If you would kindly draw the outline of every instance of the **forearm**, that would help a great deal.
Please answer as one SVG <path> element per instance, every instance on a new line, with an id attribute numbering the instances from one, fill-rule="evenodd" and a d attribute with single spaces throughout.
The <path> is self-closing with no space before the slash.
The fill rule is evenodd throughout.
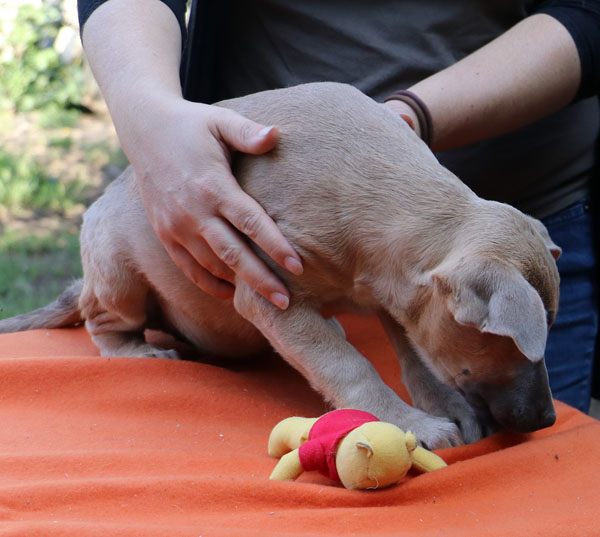
<path id="1" fill-rule="evenodd" d="M 493 41 L 455 64 L 433 75 L 409 88 L 427 104 L 432 114 L 434 135 L 431 149 L 438 151 L 463 145 L 502 134 L 526 125 L 567 105 L 577 93 L 580 79 L 580 64 L 576 47 L 568 31 L 555 19 L 547 15 L 540 14 L 528 17 Z"/>
<path id="2" fill-rule="evenodd" d="M 158 0 L 110 0 L 99 7 L 91 14 L 83 29 L 82 39 L 87 58 L 109 108 L 112 117 L 123 144 L 128 146 L 128 138 L 135 135 L 136 116 L 143 114 L 147 107 L 174 98 L 181 98 L 179 71 L 181 48 L 181 31 L 175 15 L 167 6 Z"/>

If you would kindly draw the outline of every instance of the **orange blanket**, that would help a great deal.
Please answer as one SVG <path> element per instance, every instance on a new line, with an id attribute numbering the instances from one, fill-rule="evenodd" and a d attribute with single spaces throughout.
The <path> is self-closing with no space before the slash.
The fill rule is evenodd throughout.
<path id="1" fill-rule="evenodd" d="M 155 359 L 100 358 L 83 329 L 28 332 L 0 337 L 0 533 L 4 536 L 130 536 L 207 537 L 384 535 L 455 536 L 600 536 L 600 422 L 559 403 L 557 425 L 527 437 L 497 434 L 474 445 L 440 451 L 450 467 L 427 475 L 409 475 L 400 485 L 377 491 L 350 491 L 331 485 L 319 475 L 305 474 L 296 482 L 271 482 L 267 479 L 275 463 L 265 452 L 271 426 L 289 415 L 316 416 L 328 410 L 303 379 L 276 357 L 269 357 L 232 369 L 190 362 Z M 351 341 L 375 363 L 385 380 L 403 394 L 393 353 L 376 320 L 342 317 Z"/>

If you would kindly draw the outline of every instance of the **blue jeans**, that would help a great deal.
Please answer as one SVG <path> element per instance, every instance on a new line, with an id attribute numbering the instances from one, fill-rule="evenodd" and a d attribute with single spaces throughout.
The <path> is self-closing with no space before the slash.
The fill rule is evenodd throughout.
<path id="1" fill-rule="evenodd" d="M 552 392 L 554 397 L 584 412 L 588 413 L 590 403 L 595 341 L 598 322 L 598 312 L 595 300 L 595 260 L 593 248 L 591 216 L 589 212 L 589 200 L 585 199 L 543 220 L 554 242 L 562 248 L 562 254 L 557 263 L 561 279 L 558 315 L 550 331 L 545 355 Z"/>

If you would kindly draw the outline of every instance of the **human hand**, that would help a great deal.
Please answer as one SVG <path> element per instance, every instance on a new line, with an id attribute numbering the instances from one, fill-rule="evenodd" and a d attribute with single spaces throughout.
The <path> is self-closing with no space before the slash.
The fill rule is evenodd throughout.
<path id="1" fill-rule="evenodd" d="M 230 169 L 231 150 L 255 154 L 267 152 L 276 145 L 279 135 L 278 129 L 257 124 L 228 109 L 188 102 L 179 98 L 163 99 L 150 108 L 153 112 L 137 122 L 136 131 L 145 133 L 143 139 L 138 136 L 136 142 L 125 149 L 135 170 L 143 204 L 154 229 L 174 263 L 199 287 L 213 296 L 231 298 L 236 274 L 277 307 L 284 309 L 289 305 L 289 293 L 283 284 L 249 246 L 244 237 L 251 239 L 278 264 L 297 275 L 302 273 L 301 259 L 260 205 L 240 188 Z"/>

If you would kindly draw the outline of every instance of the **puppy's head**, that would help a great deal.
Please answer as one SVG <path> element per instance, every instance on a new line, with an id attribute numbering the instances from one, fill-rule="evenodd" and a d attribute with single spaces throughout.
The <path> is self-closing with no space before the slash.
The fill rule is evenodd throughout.
<path id="1" fill-rule="evenodd" d="M 540 222 L 523 217 L 522 225 L 508 241 L 493 241 L 482 249 L 467 246 L 464 254 L 449 259 L 430 274 L 430 285 L 423 292 L 421 313 L 408 334 L 428 365 L 441 380 L 459 390 L 474 407 L 485 410 L 501 427 L 518 432 L 528 432 L 553 425 L 555 416 L 544 358 L 547 335 L 558 308 L 558 274 L 555 261 L 561 251 L 552 242 Z"/>

